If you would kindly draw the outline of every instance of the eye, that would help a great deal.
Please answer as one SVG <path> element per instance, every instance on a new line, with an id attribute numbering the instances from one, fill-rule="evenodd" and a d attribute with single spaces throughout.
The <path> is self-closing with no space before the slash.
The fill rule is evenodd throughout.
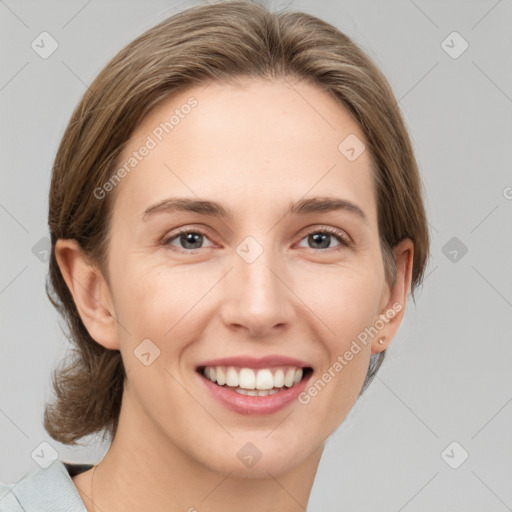
<path id="1" fill-rule="evenodd" d="M 347 234 L 343 231 L 335 228 L 323 227 L 322 228 L 311 231 L 301 240 L 308 239 L 314 246 L 309 245 L 310 248 L 317 249 L 328 249 L 333 247 L 329 247 L 333 237 L 339 242 L 335 247 L 339 249 L 351 246 L 351 241 Z"/>
<path id="2" fill-rule="evenodd" d="M 351 246 L 351 239 L 345 232 L 339 229 L 328 227 L 323 227 L 310 231 L 301 241 L 306 239 L 312 243 L 309 248 L 322 250 L 331 248 L 332 238 L 336 239 L 339 243 L 335 246 L 339 249 L 345 248 Z M 209 240 L 206 234 L 202 230 L 182 228 L 162 241 L 163 246 L 168 246 L 177 247 L 172 242 L 176 241 L 182 246 L 177 249 L 183 252 L 192 252 L 201 248 L 205 239 Z"/>
<path id="3" fill-rule="evenodd" d="M 206 234 L 201 231 L 197 230 L 188 229 L 180 229 L 171 236 L 164 239 L 162 243 L 166 246 L 174 246 L 171 242 L 175 240 L 183 245 L 178 248 L 185 252 L 191 252 L 196 249 L 200 249 L 205 238 L 207 239 Z"/>

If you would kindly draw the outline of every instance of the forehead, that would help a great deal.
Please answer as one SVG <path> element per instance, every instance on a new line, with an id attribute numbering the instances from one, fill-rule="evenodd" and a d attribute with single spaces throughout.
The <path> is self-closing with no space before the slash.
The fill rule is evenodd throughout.
<path id="1" fill-rule="evenodd" d="M 150 203 L 172 195 L 229 199 L 230 208 L 244 210 L 252 204 L 258 208 L 297 199 L 309 195 L 342 195 L 345 200 L 369 202 L 373 197 L 372 161 L 368 151 L 364 149 L 364 134 L 347 109 L 315 84 L 286 80 L 272 81 L 250 79 L 236 83 L 213 82 L 189 88 L 157 105 L 136 129 L 118 161 L 119 167 L 133 159 L 135 164 L 117 186 L 116 195 L 121 207 L 137 208 L 140 215 Z"/>

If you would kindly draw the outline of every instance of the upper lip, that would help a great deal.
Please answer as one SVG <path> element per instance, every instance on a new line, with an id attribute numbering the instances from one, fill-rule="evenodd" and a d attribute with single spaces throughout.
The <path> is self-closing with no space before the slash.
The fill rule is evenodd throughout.
<path id="1" fill-rule="evenodd" d="M 224 366 L 231 366 L 245 368 L 267 368 L 277 366 L 293 366 L 301 368 L 307 368 L 312 366 L 304 361 L 298 359 L 280 355 L 267 355 L 263 357 L 243 356 L 237 356 L 220 358 L 208 360 L 199 364 L 197 368 Z"/>

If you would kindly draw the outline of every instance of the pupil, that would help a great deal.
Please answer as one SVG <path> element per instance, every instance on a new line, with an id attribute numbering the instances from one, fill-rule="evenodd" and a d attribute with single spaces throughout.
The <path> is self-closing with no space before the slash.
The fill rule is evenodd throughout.
<path id="1" fill-rule="evenodd" d="M 200 241 L 198 246 L 196 247 L 187 247 L 190 248 L 200 248 L 201 244 L 201 239 L 199 238 L 203 236 L 202 235 L 198 233 L 187 233 L 181 236 L 181 240 L 182 244 L 186 246 L 186 244 L 190 243 L 192 244 L 196 243 L 197 245 L 197 239 L 198 237 Z"/>
<path id="2" fill-rule="evenodd" d="M 323 242 L 322 248 L 328 248 L 329 244 L 329 242 L 328 237 L 331 235 L 319 233 L 314 233 L 316 234 L 310 235 L 310 236 L 315 239 L 315 243 L 321 243 Z"/>

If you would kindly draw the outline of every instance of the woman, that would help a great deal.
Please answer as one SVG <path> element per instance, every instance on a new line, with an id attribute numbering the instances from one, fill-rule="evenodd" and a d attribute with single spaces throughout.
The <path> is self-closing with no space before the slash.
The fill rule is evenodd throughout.
<path id="1" fill-rule="evenodd" d="M 123 511 L 305 510 L 326 440 L 338 427 L 375 374 L 403 318 L 408 295 L 421 281 L 428 252 L 428 236 L 419 176 L 409 137 L 390 87 L 380 71 L 352 41 L 334 27 L 306 13 L 272 13 L 263 7 L 243 0 L 200 5 L 168 18 L 125 47 L 102 71 L 85 94 L 69 122 L 55 160 L 50 191 L 49 220 L 52 242 L 48 294 L 68 323 L 76 358 L 54 374 L 55 402 L 47 406 L 43 425 L 53 439 L 69 444 L 98 431 L 110 436 L 111 446 L 98 465 L 76 465 L 58 460 L 3 493 L 0 510 L 24 510 L 17 505 L 35 504 L 52 510 Z"/>

